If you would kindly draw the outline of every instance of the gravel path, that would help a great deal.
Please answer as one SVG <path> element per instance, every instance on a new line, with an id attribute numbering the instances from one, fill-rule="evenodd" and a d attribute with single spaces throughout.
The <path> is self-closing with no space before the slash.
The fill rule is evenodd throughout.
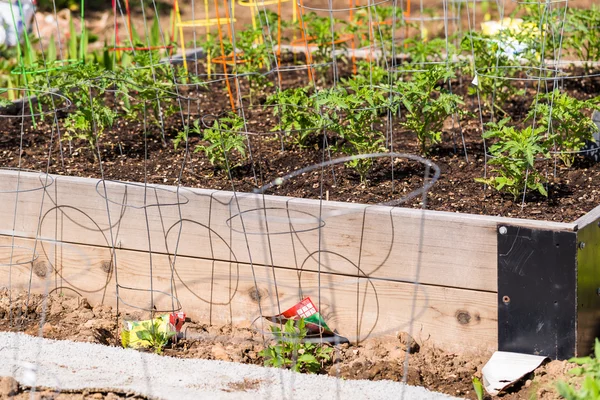
<path id="1" fill-rule="evenodd" d="M 14 333 L 0 332 L 0 376 L 13 376 L 22 384 L 28 386 L 34 385 L 62 389 L 110 389 L 131 392 L 155 398 L 180 400 L 189 399 L 301 399 L 318 397 L 326 399 L 380 399 L 433 400 L 454 398 L 417 387 L 413 387 L 390 381 L 347 381 L 325 376 L 298 374 L 283 370 L 218 361 L 194 359 L 181 359 L 94 344 L 50 340 Z"/>

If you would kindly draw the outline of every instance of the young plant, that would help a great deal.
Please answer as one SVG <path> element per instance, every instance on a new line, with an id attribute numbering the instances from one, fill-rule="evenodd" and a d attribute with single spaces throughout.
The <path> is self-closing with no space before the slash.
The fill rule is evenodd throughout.
<path id="1" fill-rule="evenodd" d="M 231 164 L 233 151 L 237 153 L 242 161 L 245 159 L 247 150 L 246 141 L 246 136 L 239 133 L 244 130 L 245 125 L 244 121 L 240 116 L 230 111 L 228 114 L 215 120 L 212 127 L 204 130 L 203 139 L 208 142 L 208 145 L 201 144 L 196 146 L 194 153 L 203 151 L 211 164 L 218 168 L 224 169 L 228 167 L 232 168 L 240 164 Z"/>
<path id="2" fill-rule="evenodd" d="M 301 148 L 307 147 L 310 137 L 314 135 L 323 125 L 324 120 L 316 110 L 315 105 L 314 98 L 310 96 L 308 87 L 301 87 L 299 88 L 292 88 L 277 92 L 267 98 L 266 105 L 273 105 L 273 115 L 277 118 L 279 122 L 271 131 L 277 131 L 284 132 L 291 137 L 293 143 Z"/>
<path id="3" fill-rule="evenodd" d="M 331 121 L 330 129 L 337 133 L 343 140 L 340 145 L 336 145 L 333 149 L 351 156 L 355 155 L 385 152 L 384 137 L 381 131 L 377 129 L 381 114 L 385 115 L 389 108 L 389 102 L 386 96 L 387 92 L 382 88 L 361 85 L 360 80 L 350 79 L 342 82 L 349 88 L 339 87 L 319 92 L 316 101 L 318 106 L 322 107 Z M 368 174 L 374 161 L 370 158 L 362 158 L 349 161 L 346 165 L 354 170 L 359 174 L 361 183 L 366 183 Z"/>
<path id="4" fill-rule="evenodd" d="M 585 146 L 587 142 L 593 140 L 593 135 L 598 129 L 593 120 L 586 115 L 585 111 L 600 110 L 600 97 L 588 100 L 579 100 L 565 93 L 561 93 L 557 89 L 552 92 L 539 96 L 533 108 L 529 111 L 527 119 L 536 119 L 538 125 L 545 128 L 552 136 L 559 152 L 559 157 L 567 167 L 571 166 L 578 152 Z"/>
<path id="5" fill-rule="evenodd" d="M 489 147 L 491 158 L 488 163 L 496 168 L 491 171 L 497 175 L 486 179 L 479 178 L 475 180 L 489 185 L 498 191 L 510 193 L 516 199 L 526 189 L 538 192 L 544 196 L 548 195 L 545 187 L 546 179 L 543 173 L 536 168 L 536 157 L 541 156 L 545 158 L 549 157 L 548 142 L 544 140 L 545 128 L 539 127 L 534 129 L 530 126 L 521 130 L 506 125 L 510 118 L 505 118 L 497 124 L 493 123 L 489 124 L 490 129 L 483 134 L 484 139 L 497 139 L 496 143 Z"/>
<path id="6" fill-rule="evenodd" d="M 358 36 L 359 47 L 373 46 L 373 48 L 382 48 L 385 52 L 390 53 L 393 45 L 393 34 L 395 29 L 397 33 L 400 28 L 404 28 L 407 25 L 403 16 L 403 11 L 401 7 L 397 6 L 388 6 L 376 5 L 366 8 L 361 8 L 353 16 L 352 23 L 348 28 L 348 30 Z"/>
<path id="7" fill-rule="evenodd" d="M 441 132 L 445 119 L 454 113 L 462 113 L 458 106 L 465 105 L 458 95 L 450 93 L 438 84 L 454 77 L 454 73 L 442 66 L 437 66 L 427 71 L 416 73 L 411 81 L 398 81 L 396 88 L 397 93 L 401 93 L 400 103 L 405 110 L 404 121 L 399 124 L 416 134 L 423 154 L 427 154 L 430 146 L 441 142 Z"/>
<path id="8" fill-rule="evenodd" d="M 472 380 L 473 387 L 477 398 L 477 400 L 483 400 L 484 398 L 484 387 L 481 381 L 477 377 L 473 377 Z"/>
<path id="9" fill-rule="evenodd" d="M 448 59 L 452 59 L 452 56 L 456 51 L 453 45 L 449 43 L 445 40 L 440 38 L 436 38 L 429 40 L 424 40 L 421 38 L 409 38 L 405 40 L 406 45 L 405 52 L 410 56 L 410 60 L 407 66 L 410 68 L 415 65 L 422 65 L 427 68 L 427 63 L 444 60 L 444 58 Z M 447 57 L 443 57 L 445 53 Z"/>
<path id="10" fill-rule="evenodd" d="M 174 149 L 176 150 L 182 142 L 186 142 L 190 134 L 194 133 L 200 135 L 201 133 L 201 129 L 199 124 L 199 120 L 194 120 L 192 126 L 185 125 L 183 130 L 177 133 L 176 137 L 173 140 Z"/>
<path id="11" fill-rule="evenodd" d="M 169 340 L 177 333 L 169 330 L 161 330 L 161 321 L 147 321 L 142 323 L 143 329 L 136 331 L 136 335 L 139 340 L 146 342 L 149 347 L 157 354 L 161 354 L 163 349 L 168 344 Z"/>
<path id="12" fill-rule="evenodd" d="M 524 95 L 524 91 L 517 88 L 510 79 L 514 77 L 518 70 L 516 66 L 520 66 L 515 58 L 520 57 L 521 46 L 516 44 L 507 29 L 491 37 L 472 31 L 464 37 L 461 43 L 462 49 L 475 56 L 468 72 L 475 78 L 468 91 L 469 95 L 475 95 L 479 91 L 484 103 L 490 110 L 492 115 L 497 111 L 504 115 L 508 114 L 503 108 L 505 103 L 512 97 L 516 95 Z"/>
<path id="13" fill-rule="evenodd" d="M 316 373 L 322 370 L 325 364 L 331 360 L 331 356 L 333 352 L 333 348 L 323 344 L 307 343 L 303 342 L 307 334 L 304 318 L 298 320 L 288 319 L 282 329 L 278 326 L 272 326 L 271 331 L 275 338 L 275 344 L 270 345 L 258 354 L 264 358 L 264 365 L 280 368 L 288 368 L 296 372 L 301 372 Z"/>
<path id="14" fill-rule="evenodd" d="M 588 8 L 569 8 L 565 25 L 565 29 L 568 33 L 565 43 L 568 47 L 574 51 L 579 60 L 584 61 L 586 70 L 592 70 L 591 63 L 600 59 L 600 35 L 598 35 L 598 29 L 600 26 L 600 7 L 592 3 Z"/>
<path id="15" fill-rule="evenodd" d="M 347 22 L 341 20 L 318 16 L 315 12 L 311 12 L 304 17 L 304 21 L 308 36 L 307 40 L 312 44 L 316 45 L 317 49 L 312 55 L 314 62 L 320 64 L 325 64 L 331 62 L 334 45 L 336 50 L 344 49 L 347 45 L 345 41 L 340 40 L 342 35 L 348 31 Z M 329 67 L 326 66 L 316 69 L 321 73 Z"/>
<path id="16" fill-rule="evenodd" d="M 249 83 L 249 99 L 251 105 L 255 93 L 258 91 L 271 84 L 264 75 L 259 72 L 269 66 L 269 55 L 268 48 L 272 48 L 271 38 L 267 35 L 263 36 L 263 32 L 262 28 L 245 27 L 247 28 L 239 32 L 236 38 L 236 47 L 240 52 L 240 63 L 235 66 L 238 73 L 247 74 L 247 78 Z M 263 40 L 266 39 L 267 43 Z"/>
<path id="17" fill-rule="evenodd" d="M 113 85 L 114 77 L 98 65 L 91 64 L 69 66 L 62 70 L 51 81 L 47 81 L 45 76 L 40 76 L 38 82 L 41 88 L 47 85 L 47 91 L 52 91 L 51 87 L 60 87 L 62 92 L 73 102 L 73 109 L 64 120 L 64 135 L 63 140 L 69 140 L 78 139 L 86 141 L 91 151 L 95 150 L 97 141 L 102 135 L 105 129 L 111 126 L 118 115 L 111 107 L 107 105 L 104 97 L 107 90 Z"/>
<path id="18" fill-rule="evenodd" d="M 588 357 L 572 358 L 567 361 L 575 363 L 579 366 L 572 369 L 568 373 L 575 376 L 585 377 L 579 389 L 563 381 L 557 382 L 557 390 L 562 397 L 568 400 L 600 400 L 600 342 L 596 337 L 594 351 L 594 357 Z"/>

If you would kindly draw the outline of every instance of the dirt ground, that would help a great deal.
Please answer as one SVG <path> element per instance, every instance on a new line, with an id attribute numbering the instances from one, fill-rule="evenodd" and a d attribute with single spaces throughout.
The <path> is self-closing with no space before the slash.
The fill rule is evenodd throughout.
<path id="1" fill-rule="evenodd" d="M 369 339 L 359 344 L 343 344 L 335 346 L 332 361 L 323 365 L 320 373 L 347 379 L 355 379 L 405 381 L 412 385 L 422 386 L 431 390 L 467 399 L 476 399 L 472 384 L 472 376 L 481 377 L 481 370 L 491 354 L 458 354 L 447 352 L 426 342 L 418 343 L 404 332 L 399 332 L 397 337 L 377 338 Z M 120 346 L 118 329 L 120 320 L 141 318 L 139 313 L 117 315 L 113 307 L 100 305 L 92 307 L 85 298 L 71 297 L 54 293 L 48 296 L 46 302 L 41 295 L 28 295 L 24 292 L 9 292 L 5 289 L 0 292 L 0 331 L 19 331 L 48 338 L 97 343 L 112 346 Z M 212 326 L 190 320 L 181 328 L 184 337 L 164 350 L 164 355 L 176 357 L 210 359 L 261 365 L 263 360 L 259 353 L 272 340 L 254 329 L 249 323 L 245 326 Z M 507 400 L 528 399 L 533 395 L 540 400 L 560 399 L 555 390 L 555 382 L 562 379 L 577 382 L 575 378 L 569 378 L 565 373 L 574 366 L 564 361 L 550 361 L 500 397 Z M 63 394 L 55 398 L 56 392 L 39 390 L 50 398 L 71 399 L 123 398 L 129 395 L 121 393 L 107 393 L 100 390 L 85 393 Z M 0 400 L 15 389 L 15 383 L 9 379 L 0 380 Z M 20 388 L 16 398 L 25 398 L 28 388 Z M 408 375 L 404 378 L 404 369 L 408 356 Z M 40 319 L 45 321 L 40 331 Z"/>
<path id="2" fill-rule="evenodd" d="M 21 385 L 12 377 L 0 377 L 0 400 L 8 399 L 13 400 L 103 400 L 129 399 L 136 400 L 146 399 L 146 397 L 125 393 L 120 393 L 112 391 L 95 390 L 75 391 L 61 391 L 45 388 L 35 388 L 35 390 L 29 387 L 25 387 Z"/>

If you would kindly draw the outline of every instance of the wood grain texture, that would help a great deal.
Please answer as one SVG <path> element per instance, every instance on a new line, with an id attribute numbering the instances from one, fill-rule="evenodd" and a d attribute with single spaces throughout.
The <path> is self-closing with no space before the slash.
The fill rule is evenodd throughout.
<path id="1" fill-rule="evenodd" d="M 291 306 L 305 296 L 310 296 L 319 308 L 329 325 L 351 340 L 363 340 L 367 338 L 394 334 L 412 329 L 415 337 L 452 351 L 490 351 L 495 349 L 497 341 L 496 295 L 488 292 L 422 285 L 285 269 L 191 258 L 180 256 L 175 260 L 166 255 L 154 254 L 150 263 L 150 253 L 118 249 L 111 263 L 111 250 L 107 248 L 19 239 L 13 243 L 22 248 L 37 248 L 34 263 L 29 262 L 32 253 L 19 254 L 19 265 L 0 268 L 0 286 L 9 286 L 15 289 L 28 289 L 30 280 L 33 292 L 43 293 L 59 287 L 69 293 L 71 288 L 94 304 L 102 303 L 116 306 L 116 283 L 118 278 L 121 309 L 136 308 L 149 310 L 153 304 L 158 310 L 168 310 L 179 304 L 194 320 L 213 323 L 239 323 L 257 320 L 254 327 L 267 330 L 266 321 L 259 315 L 273 315 Z M 0 251 L 0 262 L 6 264 L 11 260 L 3 246 Z M 0 246 L 12 245 L 10 237 L 0 236 Z M 151 297 L 150 287 L 155 290 Z"/>
<path id="2" fill-rule="evenodd" d="M 38 237 L 64 242 L 212 259 L 342 274 L 350 276 L 412 282 L 418 274 L 421 283 L 496 292 L 496 224 L 516 222 L 524 226 L 571 230 L 575 225 L 409 209 L 259 195 L 161 186 L 146 188 L 142 185 L 98 181 L 94 179 L 54 176 L 52 184 L 44 191 L 40 190 L 17 194 L 1 192 L 13 190 L 19 182 L 20 187 L 38 187 L 44 175 L 23 173 L 0 172 L 0 199 L 7 205 L 17 204 L 16 215 L 13 205 L 0 209 L 0 234 L 14 234 L 20 237 L 34 238 L 39 227 Z"/>

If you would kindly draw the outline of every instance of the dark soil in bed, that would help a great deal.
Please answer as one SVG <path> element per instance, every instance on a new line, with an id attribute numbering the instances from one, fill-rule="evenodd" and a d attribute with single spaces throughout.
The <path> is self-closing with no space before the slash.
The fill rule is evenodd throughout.
<path id="1" fill-rule="evenodd" d="M 337 139 L 331 135 L 315 135 L 309 147 L 301 149 L 275 135 L 250 135 L 251 160 L 226 171 L 214 168 L 202 152 L 192 152 L 203 139 L 198 135 L 191 135 L 187 153 L 184 145 L 174 149 L 173 140 L 182 129 L 183 121 L 198 119 L 209 114 L 216 115 L 229 110 L 229 100 L 222 81 L 202 89 L 183 87 L 180 94 L 191 101 L 182 101 L 183 111 L 167 118 L 163 128 L 157 125 L 149 125 L 144 136 L 144 121 L 119 118 L 113 127 L 105 132 L 99 142 L 100 166 L 97 155 L 83 141 L 70 143 L 57 140 L 57 129 L 52 130 L 52 118 L 47 118 L 34 128 L 30 119 L 4 118 L 0 127 L 0 166 L 45 171 L 55 174 L 174 185 L 224 190 L 251 191 L 293 171 L 343 156 L 322 145 L 335 143 Z M 474 179 L 483 177 L 486 171 L 485 155 L 476 97 L 466 95 L 469 77 L 453 81 L 453 90 L 465 97 L 466 106 L 472 114 L 458 125 L 449 120 L 445 124 L 442 143 L 431 151 L 427 158 L 439 166 L 442 174 L 428 195 L 426 207 L 434 210 L 568 222 L 576 220 L 600 203 L 600 166 L 580 156 L 571 168 L 564 167 L 561 162 L 550 160 L 542 166 L 549 176 L 549 197 L 527 194 L 525 202 L 486 188 Z M 361 183 L 358 174 L 342 164 L 323 170 L 319 168 L 287 181 L 266 193 L 304 198 L 318 198 L 322 194 L 328 200 L 374 204 L 400 199 L 423 185 L 425 167 L 420 163 L 399 158 L 382 158 L 375 161 L 366 183 Z M 268 132 L 273 125 L 272 108 L 263 105 L 265 93 L 255 96 L 248 120 L 256 132 Z M 392 121 L 394 152 L 419 155 L 419 149 L 415 135 L 400 128 L 397 121 Z M 600 92 L 600 77 L 565 81 L 565 88 L 576 98 L 591 98 Z M 506 110 L 518 121 L 522 120 L 537 89 L 520 82 L 528 94 L 511 100 Z M 306 71 L 301 69 L 282 73 L 282 87 L 308 84 Z M 402 204 L 407 207 L 421 208 L 421 195 Z M 342 66 L 342 75 L 348 75 L 350 67 Z M 248 85 L 241 79 L 242 91 Z M 19 157 L 22 130 L 22 149 Z"/>

